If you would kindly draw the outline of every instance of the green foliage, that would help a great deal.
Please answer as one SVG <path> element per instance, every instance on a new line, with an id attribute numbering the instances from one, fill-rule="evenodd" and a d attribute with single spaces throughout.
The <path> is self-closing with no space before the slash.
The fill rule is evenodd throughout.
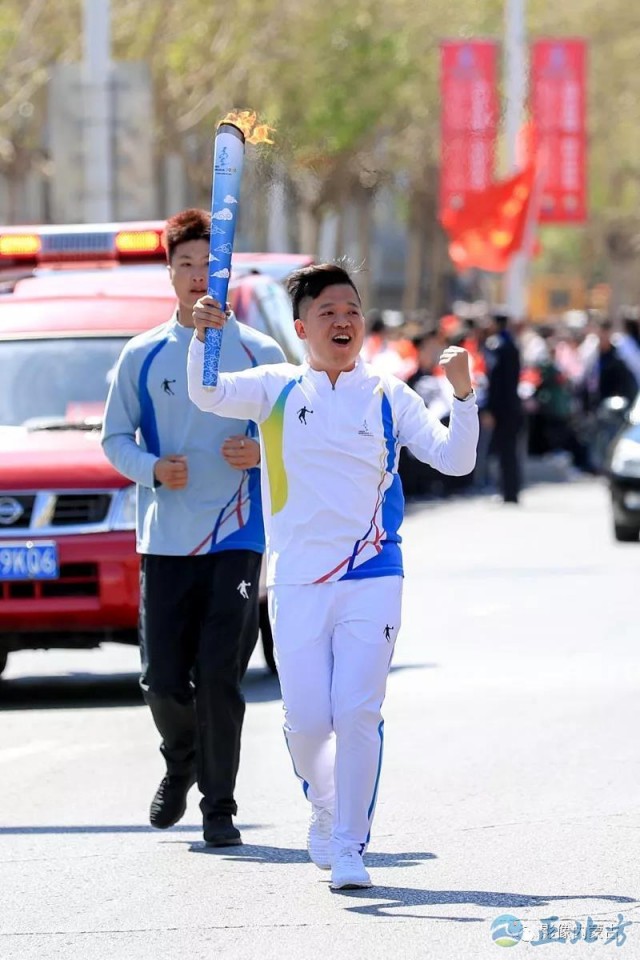
<path id="1" fill-rule="evenodd" d="M 538 258 L 534 261 L 532 272 L 537 275 L 558 272 L 579 273 L 585 257 L 585 234 L 584 229 L 567 229 L 562 227 L 548 226 L 541 229 L 540 236 L 542 250 Z"/>
<path id="2" fill-rule="evenodd" d="M 301 9 L 300 22 L 289 29 L 295 35 L 313 38 L 313 43 L 304 42 L 299 51 L 301 58 L 309 52 L 313 55 L 301 66 L 300 61 L 288 61 L 278 73 L 280 80 L 279 121 L 288 138 L 301 150 L 320 151 L 329 156 L 341 155 L 360 146 L 375 135 L 377 126 L 393 112 L 396 90 L 407 74 L 409 67 L 400 40 L 385 30 L 384 19 L 375 15 L 383 5 L 374 0 L 356 5 L 349 3 L 324 4 L 320 16 L 312 5 Z"/>
<path id="3" fill-rule="evenodd" d="M 41 138 L 40 132 L 44 119 L 45 94 L 51 66 L 55 62 L 79 55 L 79 0 L 68 0 L 57 7 L 42 0 L 2 0 L 0 23 L 0 169 L 13 178 L 29 168 L 32 155 L 37 156 Z"/>

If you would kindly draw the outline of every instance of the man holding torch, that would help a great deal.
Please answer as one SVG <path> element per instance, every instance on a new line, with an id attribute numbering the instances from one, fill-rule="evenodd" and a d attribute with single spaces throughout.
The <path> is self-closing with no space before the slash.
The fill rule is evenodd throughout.
<path id="1" fill-rule="evenodd" d="M 439 359 L 454 390 L 453 408 L 448 429 L 429 414 L 420 397 L 392 375 L 377 373 L 360 359 L 365 327 L 360 297 L 351 276 L 339 266 L 326 264 L 299 270 L 288 279 L 296 333 L 307 345 L 308 362 L 300 366 L 283 363 L 232 374 L 220 373 L 216 386 L 203 385 L 206 331 L 221 331 L 228 319 L 213 296 L 200 297 L 193 310 L 196 332 L 189 349 L 188 381 L 190 397 L 199 408 L 224 417 L 249 418 L 259 424 L 263 467 L 261 476 L 267 541 L 269 606 L 285 710 L 285 735 L 295 770 L 313 807 L 307 842 L 311 858 L 320 869 L 331 869 L 334 890 L 371 886 L 362 856 L 369 842 L 381 767 L 383 735 L 381 708 L 400 622 L 403 569 L 399 533 L 403 512 L 403 495 L 397 470 L 400 445 L 406 445 L 417 458 L 450 475 L 466 475 L 474 468 L 479 419 L 465 350 L 450 346 Z"/>
<path id="2" fill-rule="evenodd" d="M 207 288 L 212 224 L 209 212 L 192 208 L 169 218 L 163 235 L 169 273 L 178 301 L 174 315 L 164 324 L 129 340 L 120 357 L 107 400 L 102 441 L 105 453 L 117 469 L 137 485 L 137 549 L 141 557 L 140 636 L 142 667 L 141 686 L 160 736 L 166 771 L 150 806 L 150 823 L 157 828 L 170 828 L 184 816 L 188 792 L 197 779 L 202 796 L 204 840 L 213 847 L 240 844 L 240 834 L 231 819 L 237 812 L 234 794 L 245 705 L 240 685 L 257 638 L 259 573 L 264 540 L 258 466 L 261 454 L 250 419 L 212 421 L 193 406 L 187 394 L 186 360 L 193 329 L 192 306 Z M 271 338 L 240 324 L 232 317 L 229 321 L 219 362 L 222 370 L 235 371 L 285 359 L 282 350 Z"/>

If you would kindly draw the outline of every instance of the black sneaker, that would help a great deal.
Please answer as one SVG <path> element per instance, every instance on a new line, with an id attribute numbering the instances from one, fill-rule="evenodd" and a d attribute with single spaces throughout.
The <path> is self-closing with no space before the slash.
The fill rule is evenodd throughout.
<path id="1" fill-rule="evenodd" d="M 207 816 L 204 823 L 204 838 L 206 846 L 215 847 L 242 845 L 242 841 L 240 832 L 233 824 L 231 815 L 218 815 L 216 816 Z"/>
<path id="2" fill-rule="evenodd" d="M 188 792 L 195 782 L 195 775 L 178 776 L 174 775 L 166 775 L 161 782 L 150 805 L 150 822 L 153 827 L 160 829 L 166 829 L 174 825 L 183 817 L 186 810 Z"/>

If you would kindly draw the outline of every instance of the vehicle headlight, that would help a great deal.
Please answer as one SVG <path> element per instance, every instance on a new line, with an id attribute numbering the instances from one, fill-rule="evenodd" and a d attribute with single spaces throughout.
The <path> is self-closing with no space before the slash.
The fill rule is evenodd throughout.
<path id="1" fill-rule="evenodd" d="M 611 472 L 618 475 L 628 477 L 636 477 L 640 478 L 640 443 L 634 440 L 627 438 L 622 438 L 615 446 L 611 462 Z"/>
<path id="2" fill-rule="evenodd" d="M 134 484 L 119 491 L 115 498 L 111 525 L 113 530 L 134 530 L 136 525 L 136 486 Z"/>

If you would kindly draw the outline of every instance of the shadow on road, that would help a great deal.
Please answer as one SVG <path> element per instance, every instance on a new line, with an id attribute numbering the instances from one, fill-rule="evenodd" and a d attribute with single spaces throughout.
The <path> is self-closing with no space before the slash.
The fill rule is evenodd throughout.
<path id="1" fill-rule="evenodd" d="M 7 827 L 0 827 L 0 836 L 62 835 L 136 834 L 147 833 L 156 835 L 161 841 L 177 832 L 184 833 L 202 833 L 202 823 L 194 825 L 180 824 L 172 827 L 170 831 L 160 831 L 147 824 L 136 824 L 112 825 L 108 824 L 90 825 L 56 825 L 36 826 L 26 825 Z M 263 824 L 251 824 L 241 823 L 240 826 L 244 832 L 262 828 Z"/>
<path id="2" fill-rule="evenodd" d="M 79 707 L 135 706 L 143 704 L 137 673 L 103 674 L 93 674 L 85 672 L 72 672 L 62 676 L 26 676 L 0 682 L 0 710 L 47 709 Z"/>
<path id="3" fill-rule="evenodd" d="M 260 863 L 280 863 L 284 864 L 301 863 L 310 864 L 310 859 L 306 849 L 298 849 L 249 844 L 232 848 L 213 848 L 207 847 L 202 843 L 193 843 L 190 848 L 190 852 L 220 857 L 230 860 L 236 861 Z M 367 865 L 373 867 L 409 867 L 418 865 L 420 862 L 436 858 L 435 854 L 427 852 L 411 852 L 393 853 L 371 852 L 366 855 Z"/>
<path id="4" fill-rule="evenodd" d="M 512 910 L 531 907 L 536 908 L 547 907 L 556 902 L 571 902 L 585 900 L 598 902 L 605 901 L 620 904 L 635 904 L 639 901 L 632 897 L 616 895 L 534 895 L 484 891 L 460 891 L 452 890 L 442 891 L 412 888 L 375 886 L 369 889 L 332 891 L 333 895 L 341 897 L 348 897 L 358 901 L 361 905 L 346 908 L 350 912 L 379 917 L 400 916 L 404 918 L 414 917 L 420 919 L 443 919 L 464 922 L 485 921 L 485 918 L 413 915 L 408 913 L 394 914 L 394 910 L 408 907 L 468 904 L 500 910 Z M 378 902 L 366 904 L 362 901 L 373 900 Z"/>
<path id="5" fill-rule="evenodd" d="M 0 681 L 0 711 L 38 709 L 142 706 L 144 704 L 138 682 L 139 673 L 93 674 L 85 672 L 74 672 L 61 676 L 32 676 Z M 247 703 L 279 700 L 281 696 L 277 678 L 264 669 L 250 668 L 245 678 L 243 689 Z"/>

